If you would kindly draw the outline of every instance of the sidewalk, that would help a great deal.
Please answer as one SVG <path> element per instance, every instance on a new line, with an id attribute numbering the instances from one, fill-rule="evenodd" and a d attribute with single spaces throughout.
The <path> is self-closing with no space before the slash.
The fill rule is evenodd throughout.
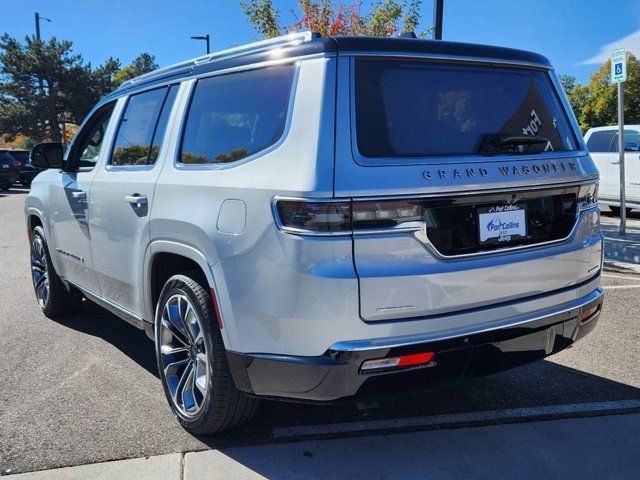
<path id="1" fill-rule="evenodd" d="M 614 266 L 631 269 L 640 272 L 640 225 L 638 220 L 632 219 L 627 223 L 625 236 L 619 234 L 619 218 L 602 216 L 601 224 L 605 239 L 605 262 Z"/>
<path id="2" fill-rule="evenodd" d="M 105 480 L 134 479 L 138 480 L 299 479 L 324 479 L 332 477 L 356 479 L 389 478 L 418 479 L 428 478 L 449 479 L 465 478 L 520 479 L 554 478 L 597 479 L 614 477 L 618 479 L 636 478 L 640 467 L 637 442 L 640 437 L 640 413 L 544 421 L 386 435 L 362 436 L 337 439 L 273 444 L 178 454 L 111 462 L 9 476 L 12 480 Z"/>

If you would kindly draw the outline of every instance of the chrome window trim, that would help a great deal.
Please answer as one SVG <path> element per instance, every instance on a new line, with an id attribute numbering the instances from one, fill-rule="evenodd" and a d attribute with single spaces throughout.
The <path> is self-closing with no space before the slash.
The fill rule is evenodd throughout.
<path id="1" fill-rule="evenodd" d="M 288 61 L 282 61 L 276 64 L 270 64 L 273 62 L 266 62 L 270 65 L 258 64 L 252 65 L 250 69 L 244 67 L 240 70 L 230 69 L 226 71 L 215 72 L 200 76 L 189 78 L 190 83 L 188 86 L 187 98 L 181 112 L 181 117 L 179 121 L 179 129 L 178 138 L 173 156 L 173 168 L 178 171 L 217 170 L 224 170 L 236 167 L 254 160 L 267 154 L 275 150 L 281 146 L 288 137 L 292 122 L 292 118 L 299 78 L 300 65 L 301 61 L 289 61 L 292 59 L 283 59 Z M 215 164 L 217 163 L 197 164 L 184 164 L 180 160 L 186 125 L 188 118 L 188 113 L 195 91 L 198 80 L 219 76 L 219 75 L 236 73 L 240 71 L 253 70 L 275 66 L 284 65 L 293 63 L 294 69 L 286 114 L 285 123 L 282 133 L 276 142 L 246 157 L 234 162 Z M 265 65 L 260 67 L 257 65 Z"/>
<path id="2" fill-rule="evenodd" d="M 350 136 L 351 149 L 354 161 L 360 166 L 377 167 L 444 164 L 448 165 L 485 163 L 492 162 L 505 162 L 575 158 L 588 155 L 585 145 L 574 115 L 567 113 L 572 111 L 564 94 L 560 95 L 558 89 L 558 81 L 555 75 L 550 74 L 553 70 L 548 65 L 542 69 L 548 74 L 552 89 L 564 111 L 565 117 L 574 139 L 577 149 L 568 151 L 556 151 L 517 155 L 502 154 L 486 156 L 472 154 L 440 156 L 410 157 L 366 157 L 359 151 L 357 142 L 355 92 L 355 61 L 358 56 L 362 56 L 357 52 L 350 54 L 349 69 L 349 86 L 348 90 L 349 100 Z M 497 62 L 486 60 L 461 57 L 441 57 L 430 55 L 405 55 L 401 54 L 387 55 L 382 52 L 367 52 L 365 56 L 376 56 L 382 58 L 420 58 L 457 63 L 493 65 Z M 514 67 L 529 67 L 536 66 L 518 63 L 508 64 Z"/>

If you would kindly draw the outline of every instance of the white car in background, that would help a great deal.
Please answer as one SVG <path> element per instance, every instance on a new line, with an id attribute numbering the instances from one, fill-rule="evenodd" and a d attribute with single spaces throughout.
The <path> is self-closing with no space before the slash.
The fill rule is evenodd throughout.
<path id="1" fill-rule="evenodd" d="M 600 203 L 608 206 L 615 215 L 620 215 L 620 175 L 618 145 L 618 126 L 589 128 L 585 136 L 585 143 L 600 173 L 599 198 Z M 628 212 L 635 208 L 640 208 L 640 125 L 626 125 L 624 129 L 625 155 L 626 204 Z"/>

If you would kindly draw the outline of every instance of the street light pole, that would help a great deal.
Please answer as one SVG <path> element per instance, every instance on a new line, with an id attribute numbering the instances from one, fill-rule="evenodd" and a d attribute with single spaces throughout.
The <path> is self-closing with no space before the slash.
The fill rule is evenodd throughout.
<path id="1" fill-rule="evenodd" d="M 209 54 L 210 52 L 210 36 L 211 35 L 207 34 L 205 35 L 191 36 L 191 39 L 198 40 L 204 40 L 206 43 L 206 53 Z"/>
<path id="2" fill-rule="evenodd" d="M 443 6 L 444 0 L 434 0 L 434 40 L 442 40 L 443 20 Z"/>
<path id="3" fill-rule="evenodd" d="M 41 17 L 39 13 L 35 11 L 35 24 L 36 40 L 40 41 L 41 40 L 40 27 L 40 21 L 42 20 L 46 20 L 47 22 L 51 22 L 51 20 L 45 17 Z"/>

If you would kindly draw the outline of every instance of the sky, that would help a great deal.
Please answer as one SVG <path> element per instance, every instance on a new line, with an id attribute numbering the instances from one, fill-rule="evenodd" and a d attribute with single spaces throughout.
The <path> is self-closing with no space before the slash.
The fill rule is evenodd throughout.
<path id="1" fill-rule="evenodd" d="M 20 38 L 34 33 L 34 11 L 53 21 L 40 24 L 43 40 L 51 36 L 73 41 L 74 50 L 96 66 L 112 55 L 126 64 L 143 51 L 154 54 L 161 67 L 204 54 L 204 42 L 191 40 L 190 35 L 211 34 L 212 51 L 257 40 L 258 36 L 246 19 L 237 0 L 0 0 L 0 31 Z M 536 51 L 548 57 L 558 72 L 573 75 L 582 83 L 609 57 L 610 50 L 623 46 L 640 56 L 640 0 L 445 0 L 443 34 L 445 40 L 497 45 Z M 296 21 L 291 12 L 297 5 L 296 0 L 273 0 L 280 13 L 282 25 Z M 431 25 L 433 5 L 431 0 L 422 0 L 423 27 Z M 365 10 L 371 1 L 364 0 Z"/>

